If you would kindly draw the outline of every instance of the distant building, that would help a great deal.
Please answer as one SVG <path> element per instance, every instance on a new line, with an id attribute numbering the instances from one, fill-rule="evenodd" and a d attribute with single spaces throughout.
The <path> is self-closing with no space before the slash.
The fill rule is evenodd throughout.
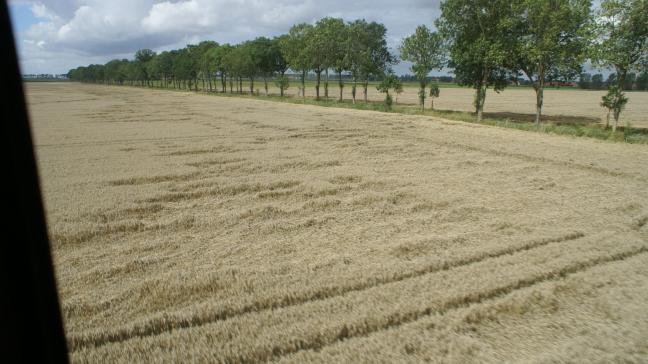
<path id="1" fill-rule="evenodd" d="M 67 80 L 68 78 L 66 74 L 24 74 L 23 73 L 22 78 L 26 80 Z"/>
<path id="2" fill-rule="evenodd" d="M 566 87 L 577 87 L 577 82 L 571 81 L 550 81 L 545 85 L 549 86 Z"/>

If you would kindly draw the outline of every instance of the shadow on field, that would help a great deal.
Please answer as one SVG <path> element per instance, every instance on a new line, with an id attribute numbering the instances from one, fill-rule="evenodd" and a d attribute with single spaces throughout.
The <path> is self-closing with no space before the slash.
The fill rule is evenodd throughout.
<path id="1" fill-rule="evenodd" d="M 599 118 L 591 117 L 567 115 L 542 115 L 542 122 L 550 122 L 556 125 L 578 125 L 583 126 L 597 124 L 601 121 Z M 493 113 L 484 113 L 484 116 L 488 118 L 499 119 L 507 119 L 512 122 L 522 122 L 527 123 L 535 121 L 535 114 L 529 114 L 506 112 L 495 112 Z"/>

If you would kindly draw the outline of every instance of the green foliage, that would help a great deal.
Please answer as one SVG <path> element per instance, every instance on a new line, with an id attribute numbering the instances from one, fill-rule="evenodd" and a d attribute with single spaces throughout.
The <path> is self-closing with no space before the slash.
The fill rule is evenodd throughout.
<path id="1" fill-rule="evenodd" d="M 425 90 L 427 82 L 427 77 L 430 72 L 435 69 L 441 70 L 446 62 L 444 45 L 441 35 L 435 32 L 431 32 L 426 26 L 422 25 L 416 28 L 415 33 L 405 38 L 399 48 L 403 60 L 412 62 L 411 70 L 416 76 L 420 83 L 419 98 L 421 107 L 424 108 L 424 104 L 426 95 Z"/>
<path id="2" fill-rule="evenodd" d="M 441 16 L 436 22 L 439 33 L 420 25 L 399 47 L 402 58 L 413 63 L 411 69 L 419 83 L 419 100 L 423 109 L 427 96 L 433 103 L 440 89 L 435 85 L 426 93 L 429 72 L 447 66 L 451 67 L 459 85 L 475 87 L 475 106 L 479 118 L 482 113 L 487 89 L 491 87 L 500 92 L 509 82 L 517 82 L 520 73 L 526 74 L 538 92 L 537 106 L 542 106 L 542 88 L 545 81 L 577 77 L 592 35 L 590 0 L 443 0 L 441 7 Z M 75 81 L 154 86 L 153 80 L 161 80 L 156 84 L 164 87 L 197 88 L 198 80 L 209 79 L 210 91 L 213 77 L 220 76 L 223 92 L 229 78 L 230 92 L 235 83 L 240 89 L 244 78 L 249 79 L 250 91 L 254 90 L 254 78 L 263 77 L 267 89 L 268 79 L 273 76 L 282 94 L 289 85 L 285 72 L 289 69 L 301 73 L 301 91 L 306 89 L 306 78 L 309 71 L 317 73 L 317 87 L 321 73 L 332 68 L 339 74 L 340 91 L 344 85 L 343 73 L 349 72 L 353 80 L 352 96 L 355 103 L 357 81 L 361 82 L 366 98 L 369 80 L 383 76 L 397 60 L 389 51 L 386 40 L 386 28 L 382 24 L 360 20 L 349 22 L 336 18 L 323 18 L 313 25 L 299 24 L 292 27 L 288 33 L 273 39 L 262 37 L 233 46 L 209 41 L 158 54 L 149 49 L 137 50 L 132 60 L 112 60 L 104 65 L 91 65 L 70 70 L 68 76 Z M 603 0 L 599 14 L 596 43 L 590 53 L 597 66 L 616 68 L 606 83 L 620 90 L 616 100 L 617 117 L 627 102 L 621 91 L 628 88 L 648 89 L 647 0 Z M 605 85 L 602 74 L 592 75 L 581 73 L 579 84 L 582 88 L 602 89 Z M 383 88 L 388 97 L 391 91 L 402 93 L 402 84 L 398 82 Z"/>
<path id="3" fill-rule="evenodd" d="M 399 94 L 403 92 L 403 85 L 399 78 L 398 77 L 396 81 L 394 84 L 393 88 L 396 93 Z"/>
<path id="4" fill-rule="evenodd" d="M 640 90 L 644 90 L 644 91 L 648 90 L 648 71 L 644 71 L 637 77 L 636 81 L 637 89 Z"/>
<path id="5" fill-rule="evenodd" d="M 593 89 L 601 89 L 604 87 L 603 76 L 603 75 L 599 73 L 592 76 L 592 80 L 591 85 Z"/>
<path id="6" fill-rule="evenodd" d="M 430 85 L 430 89 L 429 96 L 433 98 L 438 98 L 440 94 L 440 89 L 438 85 L 439 84 L 433 83 L 435 84 Z"/>
<path id="7" fill-rule="evenodd" d="M 108 62 L 104 67 L 104 78 L 118 84 L 122 84 L 128 78 L 127 69 L 129 61 L 125 59 L 119 60 L 115 59 Z"/>
<path id="8" fill-rule="evenodd" d="M 589 73 L 582 73 L 579 75 L 579 79 L 578 84 L 581 89 L 590 89 L 592 86 L 592 75 Z"/>
<path id="9" fill-rule="evenodd" d="M 629 99 L 624 94 L 622 89 L 615 85 L 611 85 L 609 88 L 608 93 L 604 96 L 602 98 L 601 106 L 606 108 L 613 113 L 615 121 L 615 126 L 617 121 L 618 122 L 620 114 L 625 107 Z"/>
<path id="10" fill-rule="evenodd" d="M 190 51 L 188 47 L 176 51 L 172 51 L 172 72 L 175 78 L 182 80 L 191 80 L 195 79 L 196 75 L 195 69 L 196 69 L 194 60 L 190 55 Z"/>
<path id="11" fill-rule="evenodd" d="M 324 68 L 332 68 L 339 72 L 349 69 L 347 53 L 348 29 L 344 21 L 339 18 L 326 17 L 318 21 L 315 26 L 315 30 L 313 39 L 319 47 L 321 47 L 319 51 L 323 54 L 322 60 Z"/>
<path id="12" fill-rule="evenodd" d="M 615 128 L 621 112 L 627 100 L 623 101 L 623 89 L 627 86 L 626 79 L 630 70 L 637 70 L 648 65 L 648 0 L 603 0 L 600 5 L 599 20 L 597 29 L 599 41 L 594 48 L 594 61 L 604 67 L 612 67 L 616 70 L 615 79 L 608 79 L 608 88 L 616 93 L 615 100 L 618 107 L 614 108 Z M 615 89 L 611 88 L 615 82 Z"/>
<path id="13" fill-rule="evenodd" d="M 348 24 L 349 38 L 347 44 L 347 51 L 346 55 L 350 70 L 354 79 L 367 80 L 372 76 L 382 75 L 386 72 L 389 66 L 395 64 L 397 61 L 389 51 L 386 40 L 386 29 L 384 25 L 374 22 L 369 23 L 364 20 L 357 20 Z"/>
<path id="14" fill-rule="evenodd" d="M 442 16 L 435 22 L 440 32 L 450 44 L 451 67 L 455 68 L 456 79 L 462 85 L 477 87 L 493 85 L 497 91 L 506 87 L 507 73 L 506 66 L 510 65 L 510 60 L 514 59 L 512 55 L 515 51 L 511 46 L 515 40 L 515 23 L 513 19 L 514 10 L 510 5 L 509 1 L 501 0 L 480 0 L 476 1 L 468 0 L 447 0 L 441 4 Z"/>
<path id="15" fill-rule="evenodd" d="M 388 93 L 387 92 L 384 102 L 385 108 L 387 111 L 391 111 L 392 110 L 393 100 L 390 94 Z"/>
<path id="16" fill-rule="evenodd" d="M 606 84 L 607 84 L 609 88 L 609 86 L 614 85 L 617 83 L 617 74 L 615 73 L 611 73 L 610 75 L 609 73 L 607 80 L 606 79 Z"/>
<path id="17" fill-rule="evenodd" d="M 284 75 L 280 75 L 282 76 L 277 77 L 275 81 L 275 85 L 280 89 L 281 95 L 282 97 L 284 93 L 289 87 L 289 78 Z"/>
<path id="18" fill-rule="evenodd" d="M 142 63 L 146 63 L 150 61 L 155 56 L 155 52 L 149 49 L 140 49 L 142 50 L 138 50 L 135 54 L 135 60 Z"/>
<path id="19" fill-rule="evenodd" d="M 514 15 L 514 28 L 517 33 L 515 39 L 515 68 L 523 73 L 536 85 L 548 76 L 554 79 L 571 79 L 580 73 L 582 64 L 585 60 L 587 49 L 593 36 L 592 32 L 593 22 L 590 11 L 591 5 L 591 0 L 519 0 Z"/>
<path id="20" fill-rule="evenodd" d="M 226 71 L 226 65 L 224 60 L 227 55 L 232 51 L 234 47 L 229 44 L 225 44 L 213 48 L 208 51 L 207 55 L 210 59 L 210 64 L 213 65 L 215 71 L 225 75 Z"/>
<path id="21" fill-rule="evenodd" d="M 445 55 L 441 36 L 435 32 L 431 32 L 426 26 L 422 25 L 416 28 L 415 33 L 405 38 L 399 48 L 403 60 L 412 62 L 411 70 L 416 76 L 419 81 L 426 79 L 429 73 L 435 69 L 441 69 L 445 64 Z"/>
<path id="22" fill-rule="evenodd" d="M 280 50 L 289 67 L 296 71 L 306 71 L 310 69 L 310 58 L 307 50 L 308 34 L 311 32 L 312 26 L 304 23 L 291 26 L 288 34 L 279 38 L 279 44 Z"/>
<path id="23" fill-rule="evenodd" d="M 528 78 L 536 92 L 536 122 L 540 122 L 543 99 L 543 91 L 546 79 L 572 79 L 580 73 L 592 35 L 592 19 L 590 14 L 591 0 L 517 0 L 512 3 L 514 8 L 512 29 L 515 33 L 515 52 L 511 54 L 511 69 L 515 72 L 521 72 Z"/>
<path id="24" fill-rule="evenodd" d="M 603 0 L 600 6 L 598 32 L 599 41 L 594 49 L 594 59 L 600 66 L 616 68 L 617 74 L 624 76 L 626 72 L 648 65 L 648 0 Z"/>
<path id="25" fill-rule="evenodd" d="M 441 3 L 441 16 L 435 23 L 440 32 L 449 44 L 451 60 L 449 64 L 454 70 L 458 84 L 472 86 L 476 91 L 475 103 L 478 119 L 481 117 L 487 88 L 491 86 L 497 91 L 504 89 L 509 77 L 511 60 L 515 59 L 515 48 L 511 46 L 516 44 L 516 33 L 515 8 L 508 0 L 447 0 Z"/>
<path id="26" fill-rule="evenodd" d="M 305 37 L 305 50 L 307 62 L 310 70 L 312 70 L 317 73 L 321 73 L 325 68 L 329 59 L 327 52 L 327 48 L 329 47 L 329 41 L 323 33 L 322 28 L 324 26 L 321 19 L 315 26 L 306 28 Z"/>
<path id="27" fill-rule="evenodd" d="M 625 78 L 624 82 L 623 89 L 628 90 L 632 90 L 637 77 L 635 73 L 628 73 Z"/>
<path id="28" fill-rule="evenodd" d="M 199 43 L 196 49 L 196 54 L 197 60 L 196 64 L 197 68 L 197 72 L 204 78 L 209 77 L 215 72 L 216 66 L 215 61 L 211 55 L 213 50 L 218 48 L 218 43 L 211 41 L 204 41 Z"/>
<path id="29" fill-rule="evenodd" d="M 249 43 L 249 52 L 256 66 L 256 72 L 263 77 L 269 77 L 276 73 L 283 73 L 287 68 L 287 63 L 282 54 L 281 51 L 278 39 L 271 39 L 264 37 L 259 37 Z"/>
<path id="30" fill-rule="evenodd" d="M 393 102 L 391 95 L 389 94 L 389 90 L 393 90 L 397 93 L 399 89 L 402 93 L 402 84 L 398 77 L 390 71 L 383 79 L 377 87 L 376 87 L 379 92 L 386 94 L 384 103 L 387 110 L 391 110 Z"/>

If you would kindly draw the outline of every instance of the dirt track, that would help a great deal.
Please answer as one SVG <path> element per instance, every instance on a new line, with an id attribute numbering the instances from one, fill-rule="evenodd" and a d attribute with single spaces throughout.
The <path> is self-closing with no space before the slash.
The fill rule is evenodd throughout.
<path id="1" fill-rule="evenodd" d="M 430 118 L 141 89 L 64 84 L 29 84 L 28 94 L 70 349 L 75 362 L 191 361 L 214 362 L 280 361 L 285 362 L 413 361 L 452 362 L 647 362 L 648 343 L 648 147 L 524 132 Z"/>

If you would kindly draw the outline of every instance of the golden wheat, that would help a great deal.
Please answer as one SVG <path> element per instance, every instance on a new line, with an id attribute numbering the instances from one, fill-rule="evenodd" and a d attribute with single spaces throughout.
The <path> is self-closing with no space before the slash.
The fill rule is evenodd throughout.
<path id="1" fill-rule="evenodd" d="M 69 348 L 74 362 L 389 362 L 618 361 L 643 362 L 647 356 L 648 302 L 648 147 L 545 135 L 425 117 L 216 97 L 179 92 L 68 84 L 28 84 L 28 96 Z"/>

